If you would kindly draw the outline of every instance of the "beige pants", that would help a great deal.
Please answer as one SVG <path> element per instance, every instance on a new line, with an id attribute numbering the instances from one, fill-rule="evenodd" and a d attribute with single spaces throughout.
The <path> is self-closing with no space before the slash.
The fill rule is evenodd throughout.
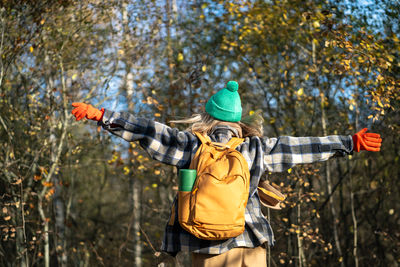
<path id="1" fill-rule="evenodd" d="M 262 246 L 254 248 L 234 248 L 222 254 L 217 255 L 207 254 L 192 253 L 192 267 L 225 267 L 223 266 L 232 267 L 266 267 L 266 258 L 267 254 L 266 249 Z"/>

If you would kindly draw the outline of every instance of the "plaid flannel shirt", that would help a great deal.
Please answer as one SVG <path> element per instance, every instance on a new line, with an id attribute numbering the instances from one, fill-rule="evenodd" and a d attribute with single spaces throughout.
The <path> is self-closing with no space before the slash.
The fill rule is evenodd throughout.
<path id="1" fill-rule="evenodd" d="M 353 144 L 351 136 L 340 136 L 335 135 L 323 137 L 296 137 L 282 136 L 277 138 L 259 137 L 246 137 L 244 142 L 236 148 L 245 158 L 250 168 L 250 192 L 245 214 L 245 230 L 241 235 L 227 240 L 217 241 L 202 240 L 195 237 L 181 228 L 178 222 L 177 211 L 177 202 L 176 197 L 172 207 L 172 217 L 167 224 L 161 249 L 173 255 L 181 251 L 186 251 L 210 254 L 221 254 L 235 247 L 255 247 L 265 244 L 274 245 L 274 237 L 272 229 L 268 221 L 262 213 L 257 188 L 260 178 L 264 171 L 281 172 L 297 164 L 325 161 L 334 156 L 343 156 L 352 152 Z M 129 142 L 138 141 L 141 147 L 146 150 L 152 158 L 161 162 L 181 168 L 188 168 L 192 158 L 201 143 L 195 135 L 187 131 L 182 131 L 148 119 L 139 118 L 128 113 L 105 110 L 103 118 L 99 123 L 103 128 Z M 219 142 L 226 137 L 220 134 L 211 134 L 211 140 Z"/>

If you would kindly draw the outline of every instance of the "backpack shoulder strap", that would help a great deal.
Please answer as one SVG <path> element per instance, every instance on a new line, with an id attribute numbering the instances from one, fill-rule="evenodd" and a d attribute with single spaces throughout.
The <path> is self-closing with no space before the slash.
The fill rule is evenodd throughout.
<path id="1" fill-rule="evenodd" d="M 198 132 L 194 132 L 194 133 L 200 140 L 202 144 L 208 144 L 212 143 L 210 138 L 206 135 L 202 135 L 202 134 Z"/>
<path id="2" fill-rule="evenodd" d="M 236 147 L 242 143 L 243 143 L 244 139 L 242 138 L 240 138 L 234 137 L 230 139 L 227 144 L 231 149 L 235 149 Z"/>

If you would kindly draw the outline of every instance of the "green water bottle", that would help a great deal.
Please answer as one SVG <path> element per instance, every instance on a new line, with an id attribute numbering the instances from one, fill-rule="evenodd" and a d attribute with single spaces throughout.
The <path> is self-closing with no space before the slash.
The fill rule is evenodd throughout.
<path id="1" fill-rule="evenodd" d="M 178 187 L 179 191 L 191 191 L 193 187 L 197 175 L 196 170 L 192 169 L 180 169 L 179 172 L 179 177 L 178 182 L 179 186 Z"/>

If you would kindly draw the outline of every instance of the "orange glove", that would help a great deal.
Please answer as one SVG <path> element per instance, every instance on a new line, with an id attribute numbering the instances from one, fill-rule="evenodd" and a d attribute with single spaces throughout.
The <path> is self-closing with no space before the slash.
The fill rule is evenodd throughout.
<path id="1" fill-rule="evenodd" d="M 382 140 L 380 137 L 380 134 L 374 133 L 367 133 L 365 132 L 369 129 L 365 128 L 360 131 L 354 135 L 352 136 L 353 142 L 353 150 L 357 152 L 361 150 L 374 151 L 380 151 L 381 144 Z"/>
<path id="2" fill-rule="evenodd" d="M 102 119 L 104 112 L 104 107 L 100 110 L 96 108 L 89 104 L 75 102 L 71 105 L 76 108 L 74 108 L 71 113 L 75 116 L 77 121 L 81 120 L 85 117 L 88 119 L 99 121 Z"/>

